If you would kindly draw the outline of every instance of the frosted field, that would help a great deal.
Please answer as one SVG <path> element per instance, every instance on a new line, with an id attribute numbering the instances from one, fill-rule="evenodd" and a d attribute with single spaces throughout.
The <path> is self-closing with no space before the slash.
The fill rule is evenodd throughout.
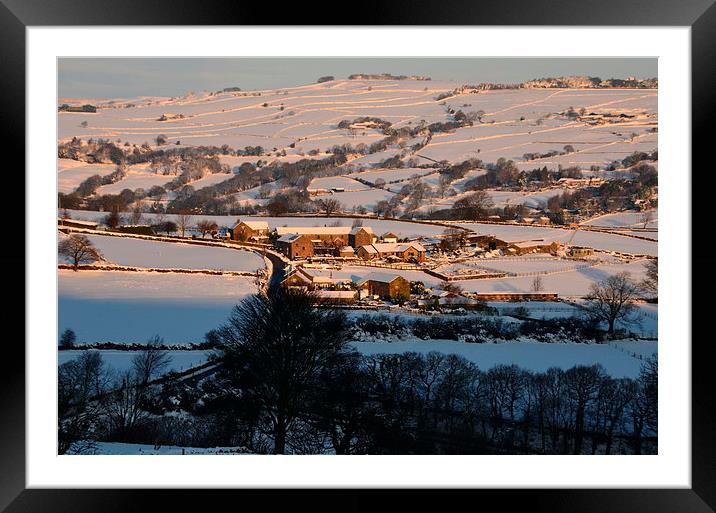
<path id="1" fill-rule="evenodd" d="M 245 296 L 257 292 L 252 278 L 246 277 L 123 272 L 119 271 L 80 271 L 58 270 L 58 333 L 70 328 L 77 332 L 77 343 L 106 341 L 121 342 L 144 342 L 155 334 L 162 336 L 167 343 L 201 342 L 206 332 L 217 327 L 226 320 L 233 306 Z"/>
<path id="2" fill-rule="evenodd" d="M 348 175 L 346 176 L 360 178 L 374 184 L 379 179 L 385 180 L 386 183 L 394 181 L 407 181 L 415 175 L 422 177 L 432 174 L 436 174 L 435 169 L 411 168 L 402 168 L 398 169 L 380 169 L 364 171 Z M 388 184 L 388 187 L 394 189 L 399 184 Z"/>
<path id="3" fill-rule="evenodd" d="M 96 113 L 59 113 L 59 138 L 66 141 L 74 135 L 84 139 L 101 137 L 133 144 L 150 143 L 160 134 L 166 135 L 170 145 L 228 145 L 233 148 L 261 145 L 271 156 L 285 149 L 287 160 L 314 150 L 324 151 L 336 144 L 369 144 L 385 137 L 376 129 L 337 129 L 338 122 L 364 116 L 378 117 L 391 122 L 396 127 L 446 121 L 448 108 L 470 112 L 484 109 L 483 123 L 446 133 L 436 134 L 421 154 L 434 159 L 456 162 L 473 157 L 492 163 L 501 157 L 521 160 L 523 154 L 561 149 L 569 143 L 578 151 L 572 155 L 538 163 L 542 165 L 603 165 L 638 149 L 656 147 L 656 134 L 643 137 L 647 129 L 656 124 L 657 90 L 546 90 L 542 89 L 489 91 L 436 100 L 437 95 L 451 90 L 460 84 L 454 82 L 380 81 L 339 81 L 271 90 L 209 94 L 205 92 L 178 98 L 139 102 L 132 108 L 101 109 Z M 572 121 L 559 114 L 571 107 L 597 113 L 627 114 L 635 117 L 607 130 Z M 380 153 L 361 157 L 352 162 L 357 165 L 372 165 L 399 152 L 397 146 Z M 185 118 L 158 121 L 160 116 L 181 115 Z M 628 142 L 632 132 L 640 136 L 633 142 Z M 79 126 L 82 121 L 88 121 L 88 127 Z"/>
<path id="4" fill-rule="evenodd" d="M 212 351 L 183 351 L 166 351 L 171 360 L 163 372 L 165 374 L 172 371 L 180 372 L 201 365 L 207 361 Z M 132 361 L 135 356 L 141 353 L 140 351 L 104 350 L 97 350 L 108 368 L 116 374 L 120 374 L 132 370 Z M 58 366 L 73 360 L 74 360 L 88 350 L 64 350 L 58 352 Z M 154 374 L 153 378 L 161 377 Z"/>
<path id="5" fill-rule="evenodd" d="M 341 192 L 325 195 L 318 195 L 314 199 L 334 199 L 340 202 L 344 209 L 351 209 L 363 206 L 370 211 L 380 200 L 389 200 L 394 195 L 387 190 L 375 189 L 368 189 L 355 192 Z"/>
<path id="6" fill-rule="evenodd" d="M 307 188 L 309 192 L 319 189 L 343 188 L 347 191 L 361 191 L 370 189 L 370 187 L 353 179 L 349 176 L 336 176 L 334 177 L 326 177 L 313 179 Z"/>
<path id="7" fill-rule="evenodd" d="M 627 211 L 616 213 L 603 215 L 589 220 L 583 223 L 585 225 L 598 227 L 619 228 L 644 228 L 644 217 L 647 212 L 639 212 Z M 658 228 L 658 210 L 654 210 L 649 212 L 652 217 L 646 225 L 646 228 Z M 651 236 L 651 234 L 644 234 L 647 236 Z"/>
<path id="8" fill-rule="evenodd" d="M 174 268 L 183 269 L 198 269 L 251 272 L 265 268 L 265 262 L 261 256 L 251 251 L 177 243 L 164 242 L 112 236 L 88 235 L 91 242 L 100 250 L 107 261 L 118 265 L 168 269 Z"/>
<path id="9" fill-rule="evenodd" d="M 630 263 L 618 264 L 609 264 L 546 275 L 542 275 L 542 289 L 547 292 L 555 292 L 564 297 L 581 297 L 587 295 L 592 283 L 602 281 L 608 277 L 623 272 L 629 272 L 632 279 L 638 282 L 645 278 L 645 272 L 644 261 L 635 261 Z M 458 283 L 467 292 L 518 292 L 523 293 L 532 291 L 533 276 L 528 276 L 497 279 L 462 280 Z"/>
<path id="10" fill-rule="evenodd" d="M 604 344 L 554 344 L 531 342 L 512 342 L 497 344 L 486 343 L 480 344 L 443 340 L 433 340 L 427 341 L 414 340 L 394 342 L 353 342 L 352 344 L 361 354 L 370 355 L 402 353 L 411 351 L 424 354 L 434 350 L 446 354 L 458 354 L 475 363 L 484 371 L 500 364 L 513 364 L 537 372 L 543 372 L 552 367 L 567 369 L 576 365 L 591 365 L 599 363 L 604 366 L 608 374 L 616 378 L 628 377 L 633 378 L 637 377 L 643 360 L 634 357 L 619 348 Z M 640 342 L 637 351 L 644 355 L 657 353 L 657 342 Z M 621 348 L 630 347 L 631 342 L 625 341 Z"/>
<path id="11" fill-rule="evenodd" d="M 117 109 L 102 109 L 96 114 L 59 113 L 59 137 L 62 141 L 76 135 L 84 139 L 102 137 L 134 144 L 149 143 L 159 134 L 164 134 L 171 145 L 178 141 L 183 144 L 220 146 L 225 143 L 234 148 L 260 145 L 268 150 L 287 148 L 291 142 L 297 146 L 288 152 L 294 154 L 311 149 L 360 140 L 362 136 L 351 137 L 347 130 L 342 133 L 331 133 L 340 119 L 351 119 L 362 116 L 380 116 L 394 123 L 406 123 L 423 119 L 429 122 L 443 120 L 444 110 L 434 99 L 437 94 L 456 87 L 456 83 L 397 81 L 350 81 L 344 80 L 326 84 L 314 84 L 275 90 L 256 91 L 260 96 L 238 92 L 221 93 L 214 95 L 203 94 L 161 101 L 156 104 Z M 169 116 L 183 114 L 184 118 L 165 121 L 157 121 L 162 114 Z M 83 129 L 79 124 L 86 120 L 89 126 Z"/>
<path id="12" fill-rule="evenodd" d="M 539 239 L 543 239 L 549 243 L 553 241 L 565 243 L 572 237 L 574 230 L 557 228 L 483 224 L 479 223 L 459 223 L 457 225 L 473 230 L 482 235 L 490 234 L 500 239 L 508 241 L 519 241 Z M 578 230 L 571 243 L 576 246 L 586 246 L 602 250 L 642 255 L 657 256 L 657 243 L 633 238 L 617 234 Z"/>
<path id="13" fill-rule="evenodd" d="M 555 258 L 548 255 L 541 255 L 537 254 L 529 257 L 494 258 L 484 259 L 475 259 L 464 262 L 457 263 L 440 266 L 437 270 L 441 272 L 453 273 L 460 272 L 460 270 L 481 269 L 487 269 L 500 271 L 510 273 L 548 273 L 568 271 L 573 270 L 578 267 L 582 267 L 587 263 L 580 261 L 568 260 Z"/>
<path id="14" fill-rule="evenodd" d="M 73 192 L 83 181 L 91 176 L 96 175 L 105 176 L 115 171 L 117 165 L 111 164 L 89 164 L 82 162 L 69 159 L 58 159 L 58 192 L 67 193 Z"/>

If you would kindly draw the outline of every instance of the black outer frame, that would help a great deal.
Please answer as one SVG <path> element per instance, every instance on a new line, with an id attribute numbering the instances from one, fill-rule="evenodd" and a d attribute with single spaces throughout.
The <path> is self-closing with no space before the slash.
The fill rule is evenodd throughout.
<path id="1" fill-rule="evenodd" d="M 439 4 L 394 2 L 383 6 L 372 0 L 363 2 L 349 19 L 338 17 L 339 3 L 311 4 L 304 14 L 290 11 L 290 22 L 335 25 L 345 21 L 352 24 L 407 25 L 577 25 L 692 26 L 692 168 L 701 171 L 697 188 L 692 188 L 692 237 L 709 233 L 707 223 L 711 208 L 708 194 L 716 185 L 709 154 L 711 145 L 709 122 L 716 110 L 712 97 L 716 80 L 716 10 L 713 0 L 579 0 L 534 0 L 524 4 L 519 0 L 442 0 Z M 131 0 L 120 3 L 103 0 L 0 0 L 1 126 L 8 128 L 3 139 L 8 148 L 24 148 L 25 131 L 25 27 L 39 25 L 242 25 L 279 23 L 283 20 L 256 3 L 223 3 L 219 0 L 206 0 L 191 3 L 186 0 Z M 450 491 L 450 500 L 468 499 L 477 505 L 487 500 L 499 503 L 501 508 L 554 512 L 704 513 L 716 511 L 716 425 L 712 396 L 716 383 L 708 356 L 708 336 L 696 329 L 692 334 L 692 489 L 548 489 Z M 196 493 L 188 490 L 129 490 L 25 489 L 25 456 L 24 351 L 7 337 L 0 375 L 0 508 L 8 512 L 41 511 L 100 511 L 107 512 L 148 509 L 153 499 L 160 502 L 162 510 L 185 511 L 206 508 L 208 495 L 242 505 L 253 500 L 265 502 L 268 494 L 250 490 L 215 490 Z M 291 507 L 308 504 L 314 510 L 324 505 L 357 511 L 384 503 L 383 493 L 372 491 L 283 491 L 273 491 L 269 504 L 290 500 Z M 704 326 L 703 320 L 709 312 L 708 295 L 716 281 L 712 272 L 716 258 L 703 253 L 692 253 L 692 272 L 699 271 L 699 280 L 692 285 L 692 329 Z M 401 494 L 401 506 L 426 508 L 436 498 L 438 507 L 447 505 L 439 494 L 428 494 L 423 489 Z M 24 284 L 19 273 L 4 273 L 16 281 L 10 306 L 14 311 L 3 318 L 24 319 Z M 24 249 L 0 252 L 0 267 L 6 270 L 25 269 Z M 17 180 L 11 205 L 6 211 L 24 211 L 24 183 Z M 687 339 L 664 343 L 688 343 Z M 161 48 L 148 50 L 161 55 Z"/>

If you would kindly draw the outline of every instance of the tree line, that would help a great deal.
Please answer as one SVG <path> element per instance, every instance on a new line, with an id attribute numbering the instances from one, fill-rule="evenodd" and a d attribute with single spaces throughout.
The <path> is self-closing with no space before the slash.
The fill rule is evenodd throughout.
<path id="1" fill-rule="evenodd" d="M 110 383 L 98 353 L 85 350 L 81 358 L 60 367 L 60 451 L 76 452 L 89 451 L 98 440 L 201 447 L 224 446 L 241 447 L 250 453 L 333 454 L 636 454 L 656 452 L 657 423 L 657 359 L 647 359 L 637 379 L 611 378 L 600 365 L 551 368 L 541 373 L 506 364 L 484 369 L 460 356 L 434 352 L 362 356 L 350 347 L 350 325 L 344 311 L 321 308 L 315 297 L 302 291 L 278 288 L 267 293 L 250 296 L 236 306 L 225 323 L 209 335 L 219 348 L 214 361 L 219 371 L 197 382 L 176 380 L 151 381 L 164 361 L 162 350 L 140 353 L 131 370 Z"/>

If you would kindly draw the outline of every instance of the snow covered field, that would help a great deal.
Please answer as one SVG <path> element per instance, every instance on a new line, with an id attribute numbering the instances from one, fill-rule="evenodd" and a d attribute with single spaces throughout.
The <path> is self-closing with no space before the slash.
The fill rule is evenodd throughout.
<path id="1" fill-rule="evenodd" d="M 555 228 L 511 225 L 505 224 L 459 223 L 460 226 L 473 230 L 482 235 L 493 235 L 500 239 L 508 241 L 520 241 L 542 239 L 548 243 L 554 241 L 564 243 L 568 242 L 574 233 L 575 230 Z M 658 256 L 657 242 L 644 240 L 617 234 L 592 231 L 578 230 L 572 240 L 571 244 L 577 246 L 586 246 L 601 250 L 643 255 Z"/>
<path id="2" fill-rule="evenodd" d="M 95 235 L 88 235 L 91 242 L 100 250 L 107 261 L 118 265 L 168 269 L 172 268 L 185 269 L 198 269 L 251 272 L 265 268 L 265 262 L 261 256 L 251 251 L 226 248 L 138 239 L 123 237 Z"/>
<path id="3" fill-rule="evenodd" d="M 484 371 L 500 364 L 513 364 L 537 372 L 543 372 L 552 367 L 567 369 L 576 365 L 592 365 L 598 363 L 603 365 L 608 373 L 616 378 L 625 377 L 633 378 L 638 376 L 643 361 L 625 351 L 634 347 L 634 351 L 645 356 L 657 353 L 657 342 L 636 342 L 624 341 L 617 347 L 605 344 L 551 344 L 532 342 L 512 342 L 497 344 L 481 344 L 442 340 L 415 340 L 395 342 L 353 342 L 352 344 L 361 354 L 368 355 L 402 353 L 412 351 L 425 354 L 431 351 L 436 351 L 446 354 L 458 354 L 475 363 Z"/>
<path id="4" fill-rule="evenodd" d="M 144 342 L 155 334 L 164 337 L 167 343 L 201 342 L 206 332 L 217 327 L 226 320 L 233 306 L 244 297 L 255 292 L 256 288 L 251 278 L 239 276 L 223 276 L 124 272 L 120 271 L 80 271 L 58 270 L 58 334 L 69 328 L 76 332 L 78 343 L 107 341 L 120 342 Z"/>
<path id="5" fill-rule="evenodd" d="M 627 211 L 604 215 L 591 219 L 582 224 L 590 226 L 616 228 L 644 228 L 646 220 L 646 228 L 657 228 L 658 224 L 658 209 L 646 212 L 641 212 Z M 643 234 L 646 236 L 651 236 L 651 234 Z"/>

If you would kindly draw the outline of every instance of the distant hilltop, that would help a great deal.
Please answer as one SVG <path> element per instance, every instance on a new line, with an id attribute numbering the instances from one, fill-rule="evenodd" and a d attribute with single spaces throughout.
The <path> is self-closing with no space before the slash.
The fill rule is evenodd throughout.
<path id="1" fill-rule="evenodd" d="M 639 79 L 632 77 L 624 79 L 611 78 L 604 80 L 597 77 L 581 76 L 566 76 L 534 79 L 523 83 L 484 83 L 463 85 L 450 92 L 441 93 L 434 99 L 442 100 L 456 95 L 491 90 L 516 89 L 557 88 L 594 89 L 600 88 L 604 89 L 609 88 L 658 89 L 658 78 Z"/>
<path id="2" fill-rule="evenodd" d="M 603 80 L 597 77 L 581 76 L 565 76 L 567 77 L 545 78 L 541 78 L 528 81 L 520 85 L 524 88 L 658 88 L 658 78 L 639 79 L 632 77 L 625 79 L 612 78 Z"/>
<path id="3" fill-rule="evenodd" d="M 410 80 L 425 81 L 429 81 L 432 79 L 430 77 L 414 75 L 413 76 L 399 75 L 398 76 L 387 73 L 381 74 L 353 74 L 348 76 L 348 80 Z"/>

